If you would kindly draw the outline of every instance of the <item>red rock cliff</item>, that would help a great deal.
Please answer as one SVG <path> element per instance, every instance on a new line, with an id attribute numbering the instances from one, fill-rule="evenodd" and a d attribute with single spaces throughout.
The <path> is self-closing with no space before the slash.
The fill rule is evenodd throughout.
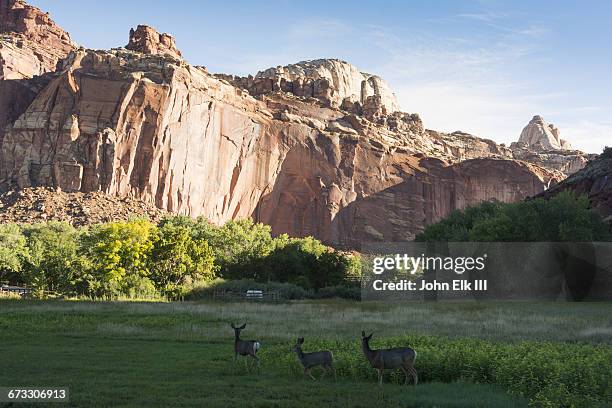
<path id="1" fill-rule="evenodd" d="M 512 159 L 512 151 L 491 141 L 460 133 L 446 134 L 425 129 L 418 115 L 393 111 L 393 95 L 381 87 L 379 78 L 371 81 L 376 91 L 362 88 L 354 99 L 351 93 L 360 87 L 348 85 L 366 80 L 356 68 L 342 68 L 347 75 L 355 71 L 359 77 L 332 82 L 316 71 L 326 89 L 324 93 L 299 95 L 301 88 L 264 90 L 254 98 L 238 78 L 212 75 L 183 61 L 173 44 L 155 32 L 140 28 L 131 34 L 130 48 L 106 51 L 74 50 L 42 88 L 33 90 L 32 100 L 25 99 L 23 111 L 14 113 L 7 124 L 1 150 L 0 184 L 4 190 L 47 185 L 67 191 L 100 191 L 116 196 L 132 196 L 171 211 L 195 216 L 203 215 L 217 224 L 237 217 L 251 217 L 272 226 L 274 233 L 287 233 L 294 236 L 312 235 L 336 246 L 358 247 L 363 241 L 411 239 L 423 226 L 448 214 L 451 210 L 490 199 L 513 202 L 540 192 L 563 177 L 562 173 Z M 303 85 L 310 78 L 289 78 Z M 330 70 L 339 63 L 320 63 Z"/>

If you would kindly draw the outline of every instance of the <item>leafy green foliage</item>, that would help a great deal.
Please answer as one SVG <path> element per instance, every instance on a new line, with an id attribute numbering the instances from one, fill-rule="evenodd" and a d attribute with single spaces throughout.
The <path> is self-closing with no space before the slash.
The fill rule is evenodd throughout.
<path id="1" fill-rule="evenodd" d="M 607 241 L 612 239 L 607 227 L 598 214 L 590 210 L 588 198 L 584 196 L 576 196 L 571 192 L 565 191 L 548 200 L 540 198 L 512 204 L 495 203 L 487 202 L 475 207 L 469 207 L 462 211 L 455 211 L 441 221 L 425 228 L 424 232 L 417 236 L 417 241 L 434 241 L 465 242 L 469 241 L 488 242 L 552 242 L 567 241 L 572 242 Z"/>
<path id="2" fill-rule="evenodd" d="M 30 252 L 22 272 L 22 281 L 26 283 L 40 295 L 46 291 L 67 291 L 78 278 L 79 270 L 82 265 L 82 260 L 78 252 L 78 231 L 65 222 L 50 222 L 26 226 L 22 229 Z"/>
<path id="3" fill-rule="evenodd" d="M 54 222 L 22 226 L 14 225 L 0 226 L 0 278 L 14 283 L 25 284 L 35 291 L 35 295 L 41 297 L 50 291 L 68 295 L 82 295 L 97 298 L 149 298 L 161 296 L 172 299 L 181 298 L 191 290 L 220 276 L 227 279 L 249 279 L 260 282 L 271 281 L 290 282 L 306 289 L 350 284 L 360 275 L 360 263 L 357 257 L 334 251 L 312 237 L 292 239 L 284 235 L 273 239 L 269 226 L 255 223 L 250 219 L 231 221 L 218 228 L 202 218 L 193 219 L 183 216 L 170 216 L 163 219 L 158 226 L 141 219 L 100 224 L 87 228 L 76 229 L 65 223 Z M 342 291 L 329 289 L 329 296 Z"/>
<path id="4" fill-rule="evenodd" d="M 24 261 L 28 259 L 29 255 L 29 249 L 27 245 L 26 239 L 18 225 L 12 224 L 6 225 L 0 225 L 0 282 L 12 280 L 15 281 L 19 280 L 18 275 L 21 272 Z"/>
<path id="5" fill-rule="evenodd" d="M 101 296 L 127 295 L 132 296 L 140 294 L 145 295 L 155 292 L 153 284 L 150 279 L 149 260 L 157 233 L 157 227 L 146 220 L 134 220 L 125 222 L 115 222 L 97 225 L 91 228 L 84 239 L 85 246 L 92 264 L 93 275 L 97 277 L 98 286 L 91 288 L 94 295 Z"/>
<path id="6" fill-rule="evenodd" d="M 612 147 L 608 147 L 606 146 L 600 157 L 606 159 L 612 159 Z"/>
<path id="7" fill-rule="evenodd" d="M 211 280 L 215 277 L 214 254 L 207 241 L 199 239 L 193 239 L 191 230 L 188 226 L 172 223 L 165 223 L 158 229 L 159 233 L 151 253 L 150 264 L 151 278 L 157 287 L 166 295 L 173 298 L 183 295 L 194 282 Z"/>

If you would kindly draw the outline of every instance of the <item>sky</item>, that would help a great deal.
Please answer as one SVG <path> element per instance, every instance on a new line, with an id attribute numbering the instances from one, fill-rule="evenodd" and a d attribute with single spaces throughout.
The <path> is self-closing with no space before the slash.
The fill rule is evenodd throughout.
<path id="1" fill-rule="evenodd" d="M 455 0 L 423 1 L 286 1 L 108 0 L 104 1 L 72 0 L 29 0 L 32 4 L 48 12 L 55 21 L 70 33 L 74 41 L 88 48 L 105 49 L 126 45 L 130 28 L 140 24 L 147 24 L 175 36 L 179 48 L 189 63 L 208 67 L 209 72 L 248 75 L 270 67 L 319 58 L 339 58 L 351 63 L 363 71 L 379 75 L 387 81 L 396 93 L 403 111 L 419 114 L 427 128 L 449 132 L 460 130 L 508 144 L 518 139 L 522 129 L 537 113 L 560 129 L 562 138 L 570 141 L 574 147 L 592 153 L 600 153 L 605 145 L 612 145 L 612 1 L 498 1 L 492 0 L 470 1 Z"/>

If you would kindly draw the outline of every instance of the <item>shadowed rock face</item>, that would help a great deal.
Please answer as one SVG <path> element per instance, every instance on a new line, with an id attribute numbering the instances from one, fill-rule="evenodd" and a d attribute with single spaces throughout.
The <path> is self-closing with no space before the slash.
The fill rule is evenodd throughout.
<path id="1" fill-rule="evenodd" d="M 274 232 L 296 236 L 312 235 L 336 246 L 358 248 L 361 242 L 376 240 L 405 240 L 455 209 L 487 200 L 516 201 L 538 193 L 565 177 L 561 172 L 514 160 L 512 149 L 460 132 L 448 134 L 425 129 L 418 115 L 398 112 L 394 97 L 379 78 L 364 74 L 336 60 L 302 63 L 246 79 L 206 73 L 205 69 L 188 65 L 168 38 L 143 25 L 132 33 L 128 48 L 108 51 L 78 50 L 71 52 L 55 73 L 44 78 L 46 82 L 22 96 L 20 108 L 6 116 L 1 152 L 0 185 L 4 190 L 41 186 L 55 187 L 67 192 L 101 192 L 116 196 L 130 196 L 166 210 L 194 216 L 202 215 L 216 223 L 247 216 L 271 225 Z M 261 84 L 281 78 L 279 86 L 255 92 Z"/>
<path id="2" fill-rule="evenodd" d="M 608 149 L 608 155 L 604 154 L 591 160 L 585 168 L 577 172 L 549 190 L 541 194 L 542 197 L 549 198 L 563 191 L 572 191 L 578 194 L 582 194 L 587 195 L 593 208 L 600 213 L 600 215 L 612 225 L 612 150 Z"/>

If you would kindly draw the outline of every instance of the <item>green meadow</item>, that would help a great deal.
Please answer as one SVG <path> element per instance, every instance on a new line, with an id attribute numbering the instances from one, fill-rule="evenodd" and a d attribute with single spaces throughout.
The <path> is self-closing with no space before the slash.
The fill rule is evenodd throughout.
<path id="1" fill-rule="evenodd" d="M 0 300 L 0 386 L 23 387 L 70 387 L 70 401 L 66 406 L 85 407 L 249 406 L 256 407 L 332 406 L 449 407 L 604 407 L 612 405 L 612 303 L 501 303 L 452 302 L 391 304 L 344 301 L 296 301 L 288 303 L 140 302 L 106 302 Z M 402 386 L 402 373 L 387 371 L 382 389 L 376 385 L 376 372 L 368 366 L 360 351 L 360 331 L 374 332 L 372 348 L 405 345 L 417 349 L 418 386 Z M 296 356 L 288 351 L 298 336 L 305 336 L 305 352 L 327 348 L 334 353 L 338 379 L 327 377 L 318 382 L 304 377 Z M 245 359 L 233 363 L 233 332 L 229 322 L 248 323 L 242 337 L 262 342 L 260 370 L 247 370 Z"/>

